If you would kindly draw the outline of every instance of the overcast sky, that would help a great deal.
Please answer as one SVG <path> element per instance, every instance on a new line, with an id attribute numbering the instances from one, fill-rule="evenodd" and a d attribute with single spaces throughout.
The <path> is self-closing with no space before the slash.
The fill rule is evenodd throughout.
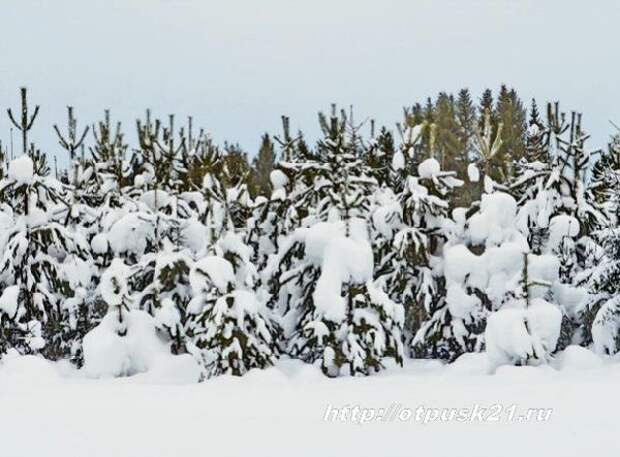
<path id="1" fill-rule="evenodd" d="M 312 136 L 316 131 L 316 112 L 334 102 L 347 106 L 353 103 L 358 119 L 370 116 L 391 126 L 400 116 L 402 106 L 443 90 L 452 91 L 468 86 L 477 98 L 484 87 L 498 88 L 502 82 L 515 87 L 524 99 L 561 100 L 564 109 L 582 110 L 597 147 L 606 144 L 611 129 L 607 120 L 620 121 L 620 87 L 618 83 L 620 28 L 620 2 L 616 0 L 380 0 L 28 0 L 0 0 L 0 137 L 7 140 L 9 125 L 4 111 L 7 106 L 18 107 L 18 86 L 26 84 L 42 111 L 33 136 L 51 152 L 59 150 L 52 137 L 52 123 L 64 120 L 66 104 L 74 105 L 81 120 L 93 122 L 107 106 L 133 130 L 133 119 L 149 106 L 158 114 L 192 115 L 211 132 L 217 141 L 236 140 L 253 154 L 263 131 L 278 132 L 281 113 L 290 115 L 293 127 L 301 127 Z"/>

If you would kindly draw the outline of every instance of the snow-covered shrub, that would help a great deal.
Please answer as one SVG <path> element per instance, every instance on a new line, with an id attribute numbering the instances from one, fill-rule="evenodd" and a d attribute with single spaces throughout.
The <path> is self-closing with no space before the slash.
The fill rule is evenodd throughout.
<path id="1" fill-rule="evenodd" d="M 549 362 L 551 353 L 555 350 L 560 333 L 562 315 L 560 309 L 555 305 L 549 303 L 540 298 L 532 299 L 528 307 L 507 306 L 491 314 L 488 318 L 485 334 L 487 353 L 493 370 L 502 365 L 510 365 L 543 364 Z"/>
<path id="2" fill-rule="evenodd" d="M 122 313 L 122 324 L 119 320 L 119 315 L 115 312 L 109 312 L 98 325 L 85 336 L 83 344 L 84 360 L 83 372 L 90 377 L 115 377 L 128 376 L 147 371 L 153 367 L 157 359 L 166 356 L 170 356 L 170 350 L 168 345 L 158 337 L 152 316 L 142 310 L 132 309 Z"/>
<path id="3" fill-rule="evenodd" d="M 99 291 L 108 306 L 108 312 L 100 323 L 85 336 L 83 343 L 84 363 L 83 372 L 92 377 L 110 377 L 129 376 L 153 369 L 163 360 L 172 357 L 170 343 L 161 338 L 157 331 L 155 319 L 147 312 L 134 308 L 130 294 L 128 279 L 131 275 L 131 269 L 119 259 L 114 259 L 102 276 Z"/>

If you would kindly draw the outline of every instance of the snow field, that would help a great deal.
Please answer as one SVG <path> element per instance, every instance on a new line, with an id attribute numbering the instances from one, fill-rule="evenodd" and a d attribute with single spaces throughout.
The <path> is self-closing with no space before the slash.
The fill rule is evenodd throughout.
<path id="1" fill-rule="evenodd" d="M 435 361 L 408 361 L 403 369 L 392 367 L 381 374 L 367 378 L 325 379 L 318 367 L 283 358 L 275 368 L 253 370 L 241 378 L 221 376 L 200 384 L 184 384 L 188 379 L 141 374 L 128 378 L 92 381 L 78 376 L 72 370 L 29 356 L 5 360 L 0 368 L 2 455 L 6 457 L 79 455 L 131 457 L 142 456 L 156 457 L 185 455 L 270 456 L 360 455 L 411 456 L 413 442 L 417 454 L 434 456 L 453 455 L 477 457 L 539 455 L 579 456 L 595 450 L 600 457 L 616 455 L 616 411 L 620 404 L 615 394 L 620 368 L 579 347 L 569 347 L 551 364 L 557 367 L 502 367 L 493 375 L 487 375 L 488 364 L 485 354 L 467 354 L 448 366 Z M 364 424 L 324 420 L 327 408 L 349 407 L 386 408 L 395 405 L 414 410 L 421 405 L 430 408 L 470 408 L 476 404 L 481 407 L 517 405 L 518 412 L 533 408 L 553 408 L 550 418 L 547 422 L 456 422 L 376 421 Z M 32 439 L 32 430 L 37 432 L 37 439 Z"/>

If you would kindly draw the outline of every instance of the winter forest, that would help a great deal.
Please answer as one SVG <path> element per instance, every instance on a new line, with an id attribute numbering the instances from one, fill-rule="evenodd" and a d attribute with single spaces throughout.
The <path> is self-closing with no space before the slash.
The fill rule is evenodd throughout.
<path id="1" fill-rule="evenodd" d="M 83 120 L 73 108 L 53 127 L 65 157 L 46 155 L 46 145 L 30 142 L 31 129 L 53 128 L 37 124 L 38 107 L 26 89 L 21 89 L 21 105 L 7 110 L 15 137 L 0 144 L 0 360 L 31 355 L 66 364 L 88 378 L 126 377 L 165 366 L 192 373 L 195 383 L 223 375 L 241 376 L 292 359 L 319 367 L 325 377 L 369 376 L 388 368 L 395 371 L 409 359 L 435 359 L 449 364 L 469 353 L 486 353 L 489 375 L 502 366 L 548 365 L 567 351 L 588 351 L 607 359 L 620 351 L 620 132 L 612 131 L 608 148 L 594 151 L 588 143 L 587 117 L 559 104 L 520 100 L 516 90 L 503 86 L 497 91 L 444 93 L 404 108 L 398 125 L 379 126 L 371 119 L 358 119 L 352 108 L 329 107 L 317 116 L 322 134 L 315 142 L 291 128 L 291 120 L 283 115 L 281 131 L 264 134 L 259 152 L 250 155 L 235 143 L 218 144 L 190 118 L 156 115 L 149 110 L 132 126 L 116 123 L 113 111 L 105 110 L 100 121 Z"/>

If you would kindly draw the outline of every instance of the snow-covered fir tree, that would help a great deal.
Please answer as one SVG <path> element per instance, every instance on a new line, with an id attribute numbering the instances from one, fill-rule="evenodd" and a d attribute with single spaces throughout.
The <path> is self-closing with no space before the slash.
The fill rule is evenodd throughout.
<path id="1" fill-rule="evenodd" d="M 22 353 L 42 353 L 52 359 L 71 356 L 77 350 L 74 339 L 78 321 L 84 311 L 75 300 L 68 303 L 66 300 L 75 296 L 76 291 L 71 287 L 73 278 L 69 278 L 69 265 L 88 257 L 88 246 L 83 243 L 64 226 L 53 219 L 53 210 L 60 200 L 61 183 L 36 174 L 33 161 L 27 154 L 11 162 L 7 176 L 0 184 L 0 190 L 6 221 L 2 242 L 3 250 L 0 265 L 0 280 L 3 286 L 2 299 L 2 322 L 4 350 L 11 347 Z M 83 266 L 78 265 L 74 271 Z"/>
<path id="2" fill-rule="evenodd" d="M 598 353 L 615 354 L 620 347 L 618 333 L 618 306 L 617 302 L 620 292 L 617 286 L 620 270 L 620 234 L 617 227 L 620 219 L 620 137 L 617 133 L 612 138 L 607 152 L 602 155 L 593 168 L 591 189 L 598 203 L 604 208 L 609 224 L 594 234 L 598 248 L 591 253 L 593 259 L 589 267 L 585 269 L 581 276 L 583 284 L 587 285 L 588 295 L 580 314 L 582 325 L 581 330 L 582 344 L 593 344 Z"/>
<path id="3" fill-rule="evenodd" d="M 277 286 L 274 298 L 279 302 L 276 308 L 284 311 L 284 330 L 289 337 L 288 351 L 291 355 L 310 363 L 319 361 L 323 371 L 327 376 L 350 375 L 366 375 L 381 370 L 385 357 L 391 357 L 401 364 L 403 356 L 402 333 L 404 315 L 402 306 L 393 302 L 373 281 L 373 255 L 365 220 L 370 204 L 370 196 L 375 183 L 360 158 L 358 138 L 344 115 L 337 117 L 334 109 L 329 120 L 321 116 L 324 138 L 318 142 L 313 161 L 299 164 L 297 194 L 292 197 L 300 212 L 305 211 L 304 224 L 309 225 L 293 232 L 274 259 L 271 266 Z"/>
<path id="4" fill-rule="evenodd" d="M 560 278 L 567 288 L 575 286 L 583 287 L 588 270 L 596 261 L 598 248 L 594 233 L 607 224 L 608 218 L 604 202 L 596 198 L 595 188 L 588 178 L 588 171 L 593 162 L 594 154 L 586 145 L 589 136 L 581 127 L 581 115 L 572 112 L 569 119 L 559 109 L 559 103 L 548 104 L 546 122 L 543 127 L 537 111 L 532 109 L 525 159 L 518 164 L 516 177 L 511 187 L 519 202 L 519 215 L 517 223 L 521 231 L 526 234 L 534 253 L 553 253 L 560 261 Z M 578 294 L 573 291 L 567 295 L 575 298 L 566 302 L 562 310 L 564 314 L 560 349 L 572 341 L 574 330 L 578 327 L 583 327 L 584 314 L 580 311 Z"/>
<path id="5" fill-rule="evenodd" d="M 584 325 L 584 337 L 585 343 L 593 342 L 595 350 L 602 354 L 616 354 L 620 349 L 620 229 L 616 227 L 610 227 L 600 231 L 598 235 L 604 253 L 599 260 L 596 266 L 589 271 L 589 294 L 588 301 L 583 311 Z"/>
<path id="6" fill-rule="evenodd" d="M 279 353 L 276 338 L 276 332 L 264 306 L 264 302 L 260 301 L 255 292 L 239 284 L 239 272 L 236 274 L 232 264 L 222 256 L 206 256 L 195 263 L 190 274 L 190 279 L 193 296 L 188 308 L 194 321 L 190 351 L 200 361 L 204 376 L 208 377 L 223 374 L 243 375 L 252 368 L 263 368 L 273 365 Z"/>
<path id="7" fill-rule="evenodd" d="M 406 330 L 413 336 L 442 304 L 446 289 L 437 271 L 440 261 L 442 246 L 445 240 L 445 228 L 449 210 L 448 200 L 454 188 L 462 185 L 453 172 L 442 172 L 436 159 L 432 157 L 422 161 L 417 161 L 415 148 L 421 137 L 421 126 L 405 122 L 405 126 L 401 128 L 402 143 L 394 155 L 390 172 L 393 188 L 400 192 L 395 196 L 392 190 L 383 190 L 378 193 L 372 216 L 373 238 L 377 268 L 375 274 L 379 282 L 393 300 L 404 305 L 406 313 Z M 418 341 L 414 345 L 414 351 L 421 355 L 427 351 Z M 414 174 L 412 163 L 418 163 Z"/>

